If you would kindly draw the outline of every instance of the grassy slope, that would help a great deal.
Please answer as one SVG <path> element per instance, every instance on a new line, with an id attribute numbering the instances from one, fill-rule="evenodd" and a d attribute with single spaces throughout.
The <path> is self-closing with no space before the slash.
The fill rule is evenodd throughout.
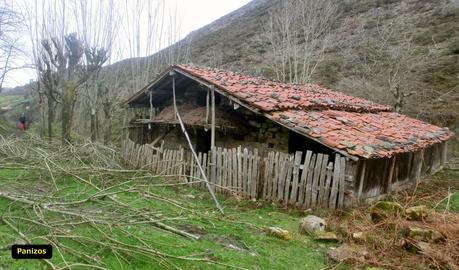
<path id="1" fill-rule="evenodd" d="M 210 198 L 205 191 L 182 187 L 153 188 L 149 191 L 167 198 L 172 198 L 188 208 L 194 209 L 195 214 L 183 213 L 184 220 L 175 223 L 192 225 L 205 230 L 204 240 L 192 241 L 157 229 L 149 225 L 136 225 L 126 229 L 138 236 L 148 239 L 149 244 L 167 253 L 178 255 L 207 253 L 218 262 L 229 264 L 250 269 L 319 269 L 327 265 L 324 255 L 326 245 L 316 243 L 309 237 L 296 234 L 293 241 L 285 241 L 266 235 L 262 232 L 243 223 L 249 223 L 259 226 L 278 226 L 296 232 L 300 215 L 296 213 L 287 213 L 273 206 L 260 206 L 253 202 L 239 202 L 234 199 L 220 198 L 226 210 L 226 215 L 222 218 L 216 212 Z M 35 180 L 40 178 L 33 170 L 18 170 L 0 169 L 0 186 L 7 186 L 18 185 L 22 188 L 41 187 L 43 182 Z M 118 198 L 136 207 L 154 209 L 166 214 L 175 213 L 181 210 L 166 203 L 152 199 L 148 202 L 136 203 L 139 197 L 131 193 L 120 193 Z M 65 196 L 76 194 L 66 199 L 77 199 L 94 192 L 81 184 L 77 184 L 74 179 L 58 179 L 60 195 Z M 35 269 L 40 265 L 40 261 L 17 261 L 10 259 L 10 250 L 1 250 L 0 255 L 0 267 L 15 269 Z M 158 263 L 139 256 L 129 259 L 130 264 L 122 263 L 124 269 L 157 269 L 161 267 Z M 102 250 L 93 249 L 95 256 L 99 256 L 104 264 L 110 269 L 121 269 L 120 262 L 112 253 Z M 179 260 L 175 260 L 176 264 L 183 269 L 226 269 L 226 267 Z M 14 215 L 25 216 L 24 210 L 5 199 L 0 199 L 0 213 L 11 215 L 9 207 Z M 9 244 L 19 239 L 11 229 L 4 224 L 0 222 L 0 243 Z M 96 239 L 100 236 L 98 232 L 85 225 L 80 225 L 69 229 L 74 232 Z M 45 230 L 37 230 L 24 224 L 21 228 L 30 237 L 47 234 Z M 227 248 L 218 243 L 234 243 L 246 245 L 248 250 L 238 251 Z M 134 244 L 136 240 L 119 238 L 114 228 L 112 236 L 121 241 Z M 69 245 L 77 250 L 83 248 L 72 241 L 68 241 Z M 59 256 L 55 253 L 52 262 L 61 262 Z M 91 207 L 89 202 L 82 207 Z M 36 244 L 44 241 L 36 239 Z M 151 181 L 160 182 L 160 179 Z"/>

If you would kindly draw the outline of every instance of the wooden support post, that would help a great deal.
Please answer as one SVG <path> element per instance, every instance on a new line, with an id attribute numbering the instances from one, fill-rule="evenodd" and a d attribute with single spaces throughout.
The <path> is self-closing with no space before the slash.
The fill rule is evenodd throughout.
<path id="1" fill-rule="evenodd" d="M 444 166 L 446 164 L 447 160 L 447 141 L 443 141 L 445 142 L 442 142 L 441 149 L 441 155 L 442 153 L 441 160 L 441 166 Z"/>
<path id="2" fill-rule="evenodd" d="M 215 92 L 214 87 L 211 87 L 211 148 L 212 150 L 215 146 Z"/>
<path id="3" fill-rule="evenodd" d="M 416 182 L 420 180 L 422 172 L 422 170 L 424 159 L 424 149 L 420 149 L 416 154 L 416 156 L 415 163 L 416 161 L 415 174 L 415 180 Z"/>
<path id="4" fill-rule="evenodd" d="M 208 130 L 207 127 L 208 129 L 209 115 L 210 99 L 210 92 L 209 88 L 207 88 L 206 101 L 206 113 L 205 128 L 206 132 Z"/>
<path id="5" fill-rule="evenodd" d="M 176 98 L 175 83 L 175 71 L 173 70 L 172 69 L 169 73 L 170 76 L 172 76 L 172 81 L 173 95 L 173 99 L 174 115 L 174 120 L 177 120 L 177 116 L 176 118 L 177 112 Z"/>
<path id="6" fill-rule="evenodd" d="M 192 156 L 195 160 L 201 174 L 201 176 L 204 180 L 208 190 L 211 195 L 211 196 L 215 203 L 218 210 L 223 214 L 224 214 L 224 212 L 210 185 L 206 175 L 203 169 L 196 153 L 193 148 L 191 141 L 183 123 L 178 112 L 176 112 L 176 115 L 182 130 L 187 140 L 189 146 L 192 153 Z"/>
<path id="7" fill-rule="evenodd" d="M 358 195 L 358 199 L 360 199 L 362 195 L 363 189 L 363 183 L 365 179 L 365 172 L 366 162 L 367 161 L 363 160 L 363 166 L 361 172 L 359 186 Z"/>
<path id="8" fill-rule="evenodd" d="M 175 85 L 175 73 L 172 69 L 169 75 L 173 76 L 173 99 L 175 115 L 178 120 L 182 130 L 185 136 L 189 146 L 192 153 L 192 156 L 196 162 L 197 165 L 201 174 L 201 176 L 204 180 L 208 190 L 211 195 L 211 196 L 214 201 L 217 208 L 221 213 L 222 214 L 224 214 L 224 211 L 218 200 L 215 195 L 210 185 L 206 175 L 201 165 L 201 163 L 194 149 L 188 134 L 185 128 L 185 126 L 177 110 L 176 106 Z M 215 118 L 213 114 L 213 121 L 214 119 Z M 214 125 L 214 120 L 213 123 Z"/>
<path id="9" fill-rule="evenodd" d="M 153 118 L 153 107 L 152 96 L 152 92 L 150 89 L 149 93 L 149 97 L 150 111 L 150 120 L 154 119 Z"/>
<path id="10" fill-rule="evenodd" d="M 385 193 L 388 194 L 391 192 L 392 188 L 392 183 L 394 179 L 394 173 L 396 161 L 396 155 L 394 155 L 391 160 L 391 163 L 388 178 L 387 177 L 386 189 Z"/>

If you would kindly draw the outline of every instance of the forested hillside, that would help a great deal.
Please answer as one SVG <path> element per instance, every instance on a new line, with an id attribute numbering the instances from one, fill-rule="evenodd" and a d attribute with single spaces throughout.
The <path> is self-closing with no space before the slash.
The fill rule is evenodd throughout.
<path id="1" fill-rule="evenodd" d="M 102 68 L 101 72 L 104 83 L 110 90 L 111 108 L 116 124 L 121 122 L 121 110 L 117 104 L 152 80 L 159 72 L 171 63 L 186 62 L 204 66 L 222 68 L 275 79 L 305 82 L 291 77 L 287 72 L 279 76 L 279 50 L 287 61 L 291 61 L 293 57 L 311 59 L 307 64 L 313 65 L 314 69 L 308 73 L 308 81 L 350 94 L 393 106 L 402 104 L 401 112 L 420 119 L 458 130 L 459 96 L 459 2 L 455 0 L 430 1 L 426 0 L 366 0 L 326 1 L 331 12 L 323 16 L 329 16 L 326 22 L 321 21 L 324 6 L 309 7 L 318 10 L 315 22 L 306 22 L 313 25 L 322 24 L 308 44 L 303 36 L 305 32 L 298 23 L 285 21 L 294 6 L 288 7 L 286 3 L 295 3 L 295 1 L 255 0 L 245 6 L 188 35 L 185 39 L 151 56 L 126 59 Z M 289 33 L 294 37 L 289 48 L 279 47 L 274 49 L 275 37 L 284 35 L 272 24 L 290 24 Z M 76 113 L 78 132 L 86 132 L 89 128 L 89 118 L 86 108 L 87 101 L 81 100 Z M 307 45 L 311 47 L 305 52 L 300 50 Z M 298 54 L 288 54 L 288 49 Z"/>

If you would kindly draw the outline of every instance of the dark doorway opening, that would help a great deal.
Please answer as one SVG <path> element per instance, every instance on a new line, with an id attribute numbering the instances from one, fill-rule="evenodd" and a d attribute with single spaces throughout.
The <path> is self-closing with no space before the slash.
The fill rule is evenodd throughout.
<path id="1" fill-rule="evenodd" d="M 210 130 L 206 131 L 203 129 L 198 129 L 196 132 L 196 148 L 197 152 L 207 153 L 210 150 L 211 146 L 211 134 Z"/>

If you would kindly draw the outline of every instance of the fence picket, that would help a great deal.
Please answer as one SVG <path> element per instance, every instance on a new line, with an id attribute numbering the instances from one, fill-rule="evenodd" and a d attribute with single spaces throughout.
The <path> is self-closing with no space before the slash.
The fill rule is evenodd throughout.
<path id="1" fill-rule="evenodd" d="M 253 198 L 257 198 L 258 190 L 259 177 L 258 172 L 258 168 L 259 164 L 261 165 L 260 161 L 259 163 L 258 149 L 255 148 L 253 153 L 252 174 L 252 180 L 253 178 L 252 185 L 252 192 L 251 197 Z"/>
<path id="2" fill-rule="evenodd" d="M 252 190 L 252 180 L 253 182 L 252 175 L 253 157 L 253 155 L 251 151 L 248 152 L 247 161 L 247 186 L 246 191 L 248 199 L 249 198 L 251 198 Z"/>
<path id="3" fill-rule="evenodd" d="M 307 151 L 306 154 L 301 175 L 301 181 L 299 189 L 298 201 L 297 206 L 299 207 L 304 205 L 304 203 L 306 192 L 306 185 L 307 177 L 309 170 L 309 165 L 311 161 L 312 153 L 311 151 Z"/>
<path id="4" fill-rule="evenodd" d="M 289 155 L 288 159 L 287 168 L 287 172 L 284 183 L 284 191 L 283 202 L 286 206 L 288 204 L 289 200 L 289 195 L 291 187 L 293 168 L 294 155 Z"/>
<path id="5" fill-rule="evenodd" d="M 319 177 L 318 184 L 318 195 L 317 204 L 319 207 L 322 203 L 324 199 L 325 193 L 325 185 L 326 173 L 326 169 L 328 162 L 329 155 L 324 155 L 322 161 Z"/>
<path id="6" fill-rule="evenodd" d="M 336 207 L 336 199 L 338 191 L 338 186 L 340 175 L 340 165 L 341 165 L 339 161 L 340 156 L 337 153 L 335 156 L 334 168 L 333 171 L 333 175 L 331 191 L 329 202 L 329 208 L 331 209 L 335 209 Z"/>
<path id="7" fill-rule="evenodd" d="M 233 148 L 231 152 L 232 152 L 232 175 L 233 173 L 232 180 L 232 184 L 233 190 L 236 192 L 233 194 L 237 195 L 239 193 L 238 184 L 238 170 L 237 154 L 237 150 Z"/>
<path id="8" fill-rule="evenodd" d="M 344 200 L 345 182 L 345 170 L 346 158 L 342 157 L 340 159 L 339 157 L 340 165 L 340 172 L 339 189 L 338 202 L 338 206 L 339 208 L 343 208 L 344 204 Z M 337 160 L 334 162 L 338 162 Z"/>
<path id="9" fill-rule="evenodd" d="M 324 155 L 320 153 L 318 155 L 317 153 L 317 158 L 316 163 L 314 169 L 314 173 L 312 186 L 311 201 L 311 207 L 315 208 L 317 203 L 318 187 L 318 182 L 320 177 L 319 177 L 322 164 L 322 162 Z"/>
<path id="10" fill-rule="evenodd" d="M 294 159 L 293 170 L 293 175 L 291 192 L 290 197 L 290 204 L 295 205 L 297 201 L 298 188 L 299 184 L 299 173 L 300 165 L 302 157 L 302 152 L 300 151 L 296 151 Z"/>

